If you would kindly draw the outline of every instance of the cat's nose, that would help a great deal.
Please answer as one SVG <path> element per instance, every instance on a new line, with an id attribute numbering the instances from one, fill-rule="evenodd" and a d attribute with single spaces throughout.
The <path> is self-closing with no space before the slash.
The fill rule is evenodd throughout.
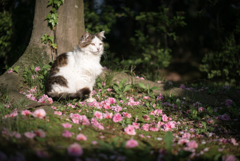
<path id="1" fill-rule="evenodd" d="M 100 48 L 97 48 L 98 52 Z"/>

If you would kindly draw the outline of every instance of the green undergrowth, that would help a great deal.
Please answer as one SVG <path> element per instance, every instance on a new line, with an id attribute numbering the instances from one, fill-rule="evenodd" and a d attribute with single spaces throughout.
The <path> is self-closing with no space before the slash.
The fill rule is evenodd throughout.
<path id="1" fill-rule="evenodd" d="M 240 145 L 233 145 L 233 137 L 238 144 L 239 142 L 239 109 L 238 100 L 232 100 L 231 104 L 228 108 L 224 100 L 220 100 L 223 105 L 217 106 L 202 104 L 199 102 L 193 102 L 187 95 L 183 98 L 179 98 L 173 95 L 160 96 L 154 96 L 152 93 L 157 87 L 151 89 L 145 84 L 128 85 L 125 78 L 118 82 L 113 82 L 113 75 L 109 74 L 104 79 L 98 78 L 94 87 L 95 93 L 93 97 L 99 102 L 106 100 L 110 97 L 116 99 L 116 103 L 109 105 L 112 106 L 120 105 L 122 109 L 119 113 L 125 112 L 131 114 L 130 118 L 124 117 L 123 120 L 115 123 L 112 119 L 96 119 L 103 125 L 104 129 L 100 130 L 90 125 L 74 124 L 70 117 L 70 113 L 84 115 L 91 121 L 94 116 L 94 112 L 98 111 L 103 113 L 107 111 L 114 114 L 117 113 L 103 108 L 98 108 L 88 105 L 83 105 L 83 100 L 73 99 L 55 99 L 52 105 L 47 107 L 30 107 L 24 101 L 17 104 L 10 104 L 6 89 L 1 86 L 0 97 L 0 118 L 0 130 L 2 133 L 0 136 L 0 152 L 4 153 L 9 158 L 22 154 L 27 160 L 78 160 L 76 159 L 87 160 L 95 159 L 102 160 L 187 160 L 222 160 L 228 155 L 232 155 L 239 159 Z M 24 70 L 24 76 L 26 87 L 19 92 L 27 94 L 30 89 L 35 88 L 37 92 L 34 94 L 36 98 L 40 98 L 44 93 L 44 86 L 50 66 L 46 65 L 38 65 Z M 141 128 L 143 124 L 150 124 L 154 122 L 161 122 L 166 123 L 170 121 L 163 121 L 163 115 L 155 116 L 149 114 L 156 109 L 162 110 L 162 113 L 167 115 L 173 121 L 178 122 L 177 128 L 171 128 L 168 132 L 161 129 L 157 131 L 145 131 L 141 129 L 136 129 L 136 135 L 126 135 L 123 129 L 134 122 L 139 123 Z M 186 90 L 196 90 L 196 92 L 205 92 L 212 95 L 221 94 L 222 91 L 228 92 L 237 92 L 237 87 L 222 87 L 211 84 L 204 84 L 200 83 L 185 83 Z M 190 152 L 186 148 L 187 144 L 178 144 L 179 139 L 183 136 L 184 133 L 189 133 L 193 136 L 188 140 L 195 141 L 199 145 L 194 148 L 195 152 Z M 36 118 L 31 115 L 25 116 L 21 115 L 22 110 L 28 110 L 32 112 L 40 108 L 44 109 L 48 108 L 51 109 L 43 119 Z M 76 142 L 83 148 L 83 154 L 79 157 L 70 156 L 67 151 L 68 146 Z M 35 132 L 40 129 L 46 133 L 46 137 L 41 137 L 37 136 L 31 139 L 25 136 L 25 132 Z M 137 141 L 139 145 L 134 148 L 127 148 L 126 143 L 129 139 L 133 139 Z M 141 104 L 132 106 L 127 104 L 130 97 Z M 86 141 L 76 139 L 76 136 L 81 133 L 87 137 Z M 224 120 L 215 117 L 227 114 L 231 119 Z M 63 133 L 67 130 L 72 133 L 71 137 L 63 137 Z M 18 113 L 18 116 L 8 117 L 15 109 Z M 73 126 L 68 129 L 62 126 L 63 123 L 68 123 Z M 37 156 L 38 151 L 47 153 L 47 156 Z M 19 133 L 21 138 L 14 137 L 14 132 Z M 173 83 L 171 86 L 179 87 L 181 85 Z M 61 115 L 55 114 L 60 111 Z M 37 66 L 41 70 L 36 70 Z M 191 129 L 195 129 L 191 133 Z"/>

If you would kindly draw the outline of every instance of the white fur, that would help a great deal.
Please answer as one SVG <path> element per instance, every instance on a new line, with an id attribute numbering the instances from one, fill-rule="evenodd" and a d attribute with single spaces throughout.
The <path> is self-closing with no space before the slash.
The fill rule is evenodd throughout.
<path id="1" fill-rule="evenodd" d="M 58 75 L 62 76 L 67 80 L 68 84 L 68 88 L 61 86 L 58 84 L 53 84 L 52 87 L 52 91 L 50 92 L 65 93 L 75 93 L 79 90 L 83 88 L 87 87 L 91 90 L 90 97 L 87 101 L 91 102 L 95 100 L 91 97 L 92 95 L 92 90 L 95 83 L 96 78 L 100 75 L 102 71 L 102 67 L 100 63 L 100 59 L 102 54 L 103 54 L 103 43 L 100 39 L 95 36 L 95 37 L 92 41 L 93 45 L 91 44 L 84 48 L 79 48 L 77 49 L 73 52 L 68 52 L 67 55 L 68 59 L 68 63 L 66 66 L 62 67 L 59 68 L 59 72 L 55 75 L 52 76 L 58 76 Z"/>

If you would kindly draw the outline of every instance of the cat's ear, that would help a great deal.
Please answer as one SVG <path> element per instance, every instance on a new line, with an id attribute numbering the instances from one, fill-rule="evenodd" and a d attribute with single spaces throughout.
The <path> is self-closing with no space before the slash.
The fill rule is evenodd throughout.
<path id="1" fill-rule="evenodd" d="M 104 35 L 105 31 L 101 31 L 100 33 L 97 33 L 97 37 L 101 40 L 106 37 Z"/>
<path id="2" fill-rule="evenodd" d="M 87 38 L 91 35 L 87 32 L 89 31 L 86 31 L 81 38 L 81 43 L 87 41 Z"/>

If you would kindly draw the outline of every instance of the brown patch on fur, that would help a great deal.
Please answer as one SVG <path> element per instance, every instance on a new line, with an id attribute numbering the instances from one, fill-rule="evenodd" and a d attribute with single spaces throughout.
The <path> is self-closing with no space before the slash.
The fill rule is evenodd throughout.
<path id="1" fill-rule="evenodd" d="M 48 81 L 47 79 L 47 84 L 46 89 L 47 87 L 47 93 L 51 93 L 52 87 L 52 85 L 56 83 L 56 84 L 60 84 L 59 85 L 64 87 L 68 87 L 68 83 L 66 79 L 62 76 L 51 76 L 53 77 L 49 77 Z"/>
<path id="2" fill-rule="evenodd" d="M 100 33 L 92 34 L 91 34 L 87 32 L 85 32 L 81 39 L 80 44 L 79 42 L 79 46 L 80 48 L 84 48 L 91 44 L 92 40 L 92 38 L 93 40 L 95 36 L 98 37 L 102 42 L 102 36 L 101 38 Z M 85 39 L 86 35 L 88 35 L 87 39 L 86 37 Z M 82 41 L 84 38 L 85 40 L 82 42 Z"/>
<path id="3" fill-rule="evenodd" d="M 54 97 L 57 98 L 55 97 L 61 98 L 65 98 L 69 97 L 74 98 L 80 98 L 85 99 L 89 98 L 89 96 L 91 92 L 89 88 L 88 87 L 84 87 L 86 88 L 83 88 L 79 90 L 75 93 L 60 93 L 52 92 L 48 92 L 48 95 L 54 98 Z"/>
<path id="4" fill-rule="evenodd" d="M 86 88 L 83 88 L 77 91 L 77 93 L 81 98 L 85 99 L 89 98 L 89 96 L 91 92 L 89 88 L 88 87 L 84 87 Z"/>
<path id="5" fill-rule="evenodd" d="M 47 93 L 51 92 L 52 88 L 52 86 L 54 83 L 58 84 L 62 86 L 68 87 L 67 85 L 68 83 L 66 79 L 62 76 L 53 76 L 59 72 L 59 67 L 62 67 L 67 65 L 68 64 L 68 60 L 67 55 L 68 54 L 64 53 L 60 55 L 59 55 L 54 62 L 50 71 L 48 81 L 47 79 L 46 87 L 46 91 Z"/>
<path id="6" fill-rule="evenodd" d="M 95 36 L 90 34 L 89 35 L 84 42 L 81 42 L 80 40 L 79 46 L 80 48 L 84 48 L 91 44 L 92 40 Z"/>
<path id="7" fill-rule="evenodd" d="M 54 62 L 50 71 L 50 76 L 57 74 L 59 71 L 58 67 L 62 67 L 67 65 L 68 64 L 68 60 L 67 55 L 68 54 L 64 53 L 60 55 L 59 55 Z"/>

